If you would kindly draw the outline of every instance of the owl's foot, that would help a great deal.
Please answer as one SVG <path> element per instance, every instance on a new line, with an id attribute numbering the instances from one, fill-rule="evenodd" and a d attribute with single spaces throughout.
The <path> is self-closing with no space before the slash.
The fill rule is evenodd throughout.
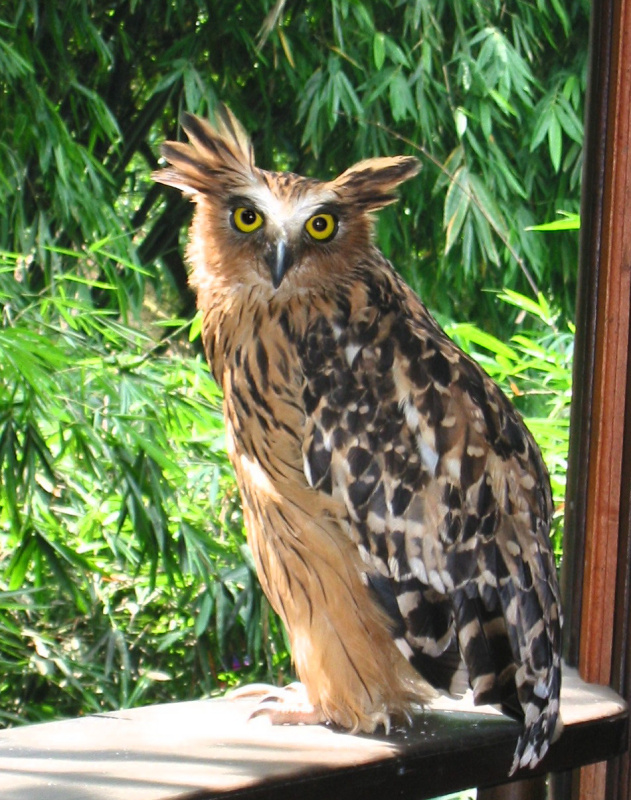
<path id="1" fill-rule="evenodd" d="M 234 690 L 226 695 L 230 698 L 261 697 L 259 702 L 249 719 L 264 718 L 274 725 L 293 724 L 318 724 L 326 721 L 320 709 L 309 702 L 306 690 L 303 684 L 296 682 L 284 687 L 277 687 L 265 684 L 254 684 Z"/>

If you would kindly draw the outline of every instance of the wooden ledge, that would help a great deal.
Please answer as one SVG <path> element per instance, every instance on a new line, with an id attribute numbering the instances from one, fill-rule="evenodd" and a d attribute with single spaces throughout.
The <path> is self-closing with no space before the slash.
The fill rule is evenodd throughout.
<path id="1" fill-rule="evenodd" d="M 521 725 L 489 708 L 464 710 L 443 702 L 417 717 L 413 728 L 383 736 L 353 736 L 335 732 L 325 727 L 273 727 L 263 720 L 247 721 L 255 701 L 214 699 L 148 707 L 0 731 L 0 796 L 8 800 L 204 800 L 211 798 L 321 798 L 329 793 L 336 798 L 427 798 L 464 788 L 505 782 Z M 625 703 L 609 688 L 585 684 L 566 669 L 561 707 L 565 730 L 537 772 L 558 771 L 606 759 L 623 751 L 626 740 L 627 711 Z M 526 770 L 521 777 L 537 774 Z"/>

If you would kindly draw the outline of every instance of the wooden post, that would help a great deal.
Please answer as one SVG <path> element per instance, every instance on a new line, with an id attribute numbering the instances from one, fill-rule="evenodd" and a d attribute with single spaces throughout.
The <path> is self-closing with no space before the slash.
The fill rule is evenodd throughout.
<path id="1" fill-rule="evenodd" d="M 535 778 L 489 788 L 477 790 L 477 800 L 545 800 L 546 794 L 546 783 L 545 776 L 540 776 Z"/>
<path id="2" fill-rule="evenodd" d="M 595 0 L 592 9 L 590 84 L 586 117 L 586 158 L 583 181 L 581 249 L 574 372 L 575 397 L 572 411 L 567 503 L 568 512 L 564 548 L 567 557 L 562 576 L 566 613 L 566 656 L 570 663 L 577 663 L 584 680 L 612 685 L 629 699 L 627 645 L 629 570 L 629 482 L 631 453 L 629 415 L 631 411 L 629 368 L 629 329 L 631 298 L 631 0 Z M 587 800 L 629 796 L 627 761 L 608 772 L 605 763 L 582 769 L 571 796 Z M 613 784 L 625 774 L 626 790 Z"/>

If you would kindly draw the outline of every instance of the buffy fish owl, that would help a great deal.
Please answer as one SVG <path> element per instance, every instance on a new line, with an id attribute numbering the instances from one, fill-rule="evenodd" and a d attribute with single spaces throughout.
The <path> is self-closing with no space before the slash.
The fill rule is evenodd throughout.
<path id="1" fill-rule="evenodd" d="M 161 150 L 169 166 L 155 173 L 154 180 L 181 190 L 196 202 L 188 253 L 203 323 L 203 341 L 212 373 L 223 390 L 228 449 L 240 490 L 249 542 L 263 589 L 287 627 L 296 668 L 305 691 L 301 706 L 281 695 L 268 712 L 274 721 L 329 722 L 351 731 L 371 732 L 393 720 L 404 720 L 439 691 L 457 693 L 470 686 L 476 703 L 497 703 L 520 714 L 524 725 L 511 770 L 534 765 L 543 757 L 558 725 L 560 678 L 560 624 L 559 593 L 549 535 L 552 506 L 548 475 L 537 447 L 517 412 L 490 378 L 444 334 L 422 303 L 373 243 L 373 212 L 395 201 L 393 190 L 418 172 L 418 162 L 410 156 L 367 159 L 326 181 L 256 168 L 251 143 L 236 118 L 224 107 L 213 125 L 187 114 L 182 121 L 190 143 L 167 142 Z"/>

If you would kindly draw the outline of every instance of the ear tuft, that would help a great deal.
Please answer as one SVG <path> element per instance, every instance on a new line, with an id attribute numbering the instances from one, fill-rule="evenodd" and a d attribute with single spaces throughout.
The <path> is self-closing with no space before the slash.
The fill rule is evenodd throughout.
<path id="1" fill-rule="evenodd" d="M 397 198 L 392 192 L 401 183 L 415 176 L 420 169 L 420 163 L 416 158 L 409 156 L 398 156 L 367 159 L 356 164 L 347 170 L 332 182 L 333 188 L 347 201 L 367 211 L 373 211 L 395 202 Z"/>
<path id="2" fill-rule="evenodd" d="M 192 114 L 184 113 L 181 120 L 182 127 L 189 139 L 189 144 L 170 141 L 162 144 L 161 153 L 171 166 L 152 173 L 152 178 L 156 181 L 179 189 L 185 193 L 192 194 L 212 190 L 222 176 L 243 183 L 254 171 L 254 155 L 251 143 L 241 124 L 226 106 L 222 105 L 216 111 L 214 124 Z"/>

